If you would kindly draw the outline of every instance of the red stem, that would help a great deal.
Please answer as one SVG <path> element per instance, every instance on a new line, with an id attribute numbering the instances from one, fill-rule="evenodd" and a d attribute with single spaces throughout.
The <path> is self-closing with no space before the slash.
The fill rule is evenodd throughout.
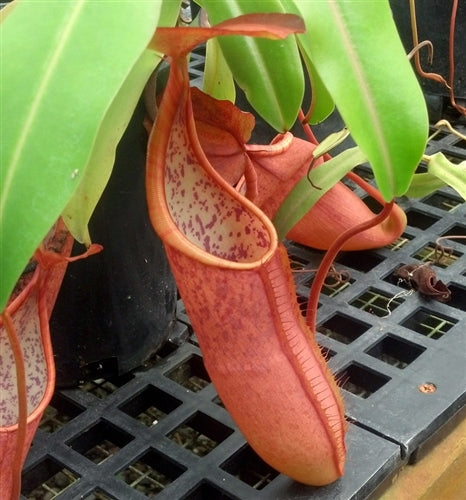
<path id="1" fill-rule="evenodd" d="M 454 76 L 454 36 L 456 20 L 457 4 L 457 0 L 453 0 L 451 17 L 450 21 L 449 42 L 449 66 L 450 64 L 449 73 L 449 84 L 451 88 L 453 88 Z"/>
<path id="2" fill-rule="evenodd" d="M 314 135 L 312 130 L 308 123 L 306 122 L 306 118 L 302 109 L 300 109 L 298 114 L 298 118 L 301 123 L 301 125 L 309 141 L 313 144 L 317 145 L 320 143 Z"/>
<path id="3" fill-rule="evenodd" d="M 25 365 L 20 342 L 10 314 L 6 309 L 1 315 L 12 351 L 15 363 L 17 384 L 18 402 L 18 423 L 16 445 L 15 452 L 11 466 L 12 474 L 12 493 L 11 498 L 15 499 L 20 497 L 21 489 L 21 476 L 23 456 L 26 438 L 27 416 L 27 394 L 25 370 Z"/>
<path id="4" fill-rule="evenodd" d="M 325 254 L 314 278 L 311 288 L 306 315 L 306 320 L 308 325 L 312 331 L 316 332 L 316 325 L 318 302 L 321 291 L 328 273 L 333 263 L 343 244 L 352 237 L 359 233 L 371 228 L 379 224 L 389 216 L 394 204 L 393 200 L 389 203 L 385 203 L 382 211 L 374 217 L 369 220 L 348 229 L 337 238 L 330 247 Z"/>
<path id="5" fill-rule="evenodd" d="M 466 115 L 466 108 L 456 103 L 454 92 L 454 74 L 455 70 L 454 51 L 454 42 L 455 32 L 456 18 L 458 2 L 457 0 L 453 0 L 451 17 L 450 21 L 449 40 L 449 82 L 448 80 L 449 87 L 450 99 L 451 103 L 461 114 Z"/>

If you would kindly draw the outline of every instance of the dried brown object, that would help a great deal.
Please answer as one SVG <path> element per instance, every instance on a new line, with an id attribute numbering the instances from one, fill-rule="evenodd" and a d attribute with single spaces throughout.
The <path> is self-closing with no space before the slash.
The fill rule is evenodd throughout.
<path id="1" fill-rule="evenodd" d="M 445 284 L 440 280 L 438 280 L 434 270 L 427 264 L 418 265 L 414 264 L 404 265 L 395 271 L 394 276 L 403 281 L 423 295 L 431 297 L 442 302 L 446 302 L 450 300 L 451 296 L 451 292 Z"/>

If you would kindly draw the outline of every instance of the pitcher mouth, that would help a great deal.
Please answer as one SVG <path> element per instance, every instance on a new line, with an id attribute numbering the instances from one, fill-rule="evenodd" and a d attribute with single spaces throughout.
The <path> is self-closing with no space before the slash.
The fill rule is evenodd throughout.
<path id="1" fill-rule="evenodd" d="M 193 115 L 190 93 L 185 81 L 184 69 L 173 63 L 171 76 L 178 87 L 176 94 L 178 99 L 171 100 L 172 96 L 168 96 L 168 105 L 162 100 L 161 113 L 157 118 L 151 139 L 157 143 L 157 155 L 152 156 L 149 151 L 149 163 L 153 162 L 148 171 L 148 200 L 153 224 L 163 241 L 205 264 L 232 269 L 253 269 L 272 258 L 278 244 L 277 233 L 271 221 L 259 208 L 229 185 L 216 171 L 207 158 L 199 142 Z M 164 137 L 165 118 L 162 113 L 164 106 L 170 106 L 171 120 L 169 135 Z"/>

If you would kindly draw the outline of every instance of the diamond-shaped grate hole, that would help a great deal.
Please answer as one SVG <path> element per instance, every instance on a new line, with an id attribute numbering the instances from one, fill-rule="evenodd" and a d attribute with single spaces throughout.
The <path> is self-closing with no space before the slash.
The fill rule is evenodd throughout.
<path id="1" fill-rule="evenodd" d="M 404 247 L 407 243 L 413 239 L 413 237 L 407 234 L 403 234 L 403 235 L 385 247 L 392 251 L 397 251 Z"/>
<path id="2" fill-rule="evenodd" d="M 232 434 L 233 430 L 202 412 L 196 412 L 194 415 L 174 430 L 168 434 L 168 437 L 178 445 L 190 451 L 197 456 L 204 456 L 209 453 Z"/>
<path id="3" fill-rule="evenodd" d="M 369 397 L 378 390 L 390 380 L 390 378 L 379 373 L 357 364 L 351 364 L 351 365 L 338 373 L 337 372 L 336 378 L 341 381 L 340 386 L 343 389 L 354 394 L 359 397 L 365 399 Z"/>
<path id="4" fill-rule="evenodd" d="M 441 252 L 435 244 L 430 244 L 423 247 L 416 252 L 413 257 L 423 262 L 431 262 L 435 265 L 442 268 L 446 268 L 455 263 L 462 254 L 456 251 L 446 252 Z"/>
<path id="5" fill-rule="evenodd" d="M 54 459 L 47 457 L 43 461 L 39 462 L 36 466 L 24 473 L 22 477 L 22 493 L 27 499 L 44 500 L 52 500 L 65 491 L 69 487 L 79 479 L 78 475 L 71 471 Z"/>
<path id="6" fill-rule="evenodd" d="M 459 206 L 461 205 L 462 201 L 459 197 L 456 197 L 444 194 L 440 192 L 437 192 L 423 200 L 423 203 L 440 209 L 445 211 L 452 212 Z"/>
<path id="7" fill-rule="evenodd" d="M 441 235 L 444 236 L 450 236 L 452 240 L 456 242 L 461 244 L 466 245 L 466 226 L 460 225 L 462 224 L 457 224 Z M 461 236 L 464 238 L 453 238 L 453 236 Z"/>
<path id="8" fill-rule="evenodd" d="M 82 499 L 84 500 L 117 500 L 115 497 L 108 494 L 100 489 L 96 489 L 88 495 L 87 496 Z"/>
<path id="9" fill-rule="evenodd" d="M 375 315 L 379 317 L 383 317 L 387 316 L 403 302 L 403 300 L 373 289 L 369 289 L 350 303 L 353 306 Z"/>
<path id="10" fill-rule="evenodd" d="M 117 477 L 125 482 L 135 490 L 142 493 L 148 497 L 153 497 L 162 491 L 181 475 L 186 469 L 186 468 L 154 450 L 150 450 L 140 458 L 118 473 Z"/>
<path id="11" fill-rule="evenodd" d="M 336 314 L 317 327 L 317 331 L 322 334 L 345 344 L 349 344 L 358 338 L 371 327 L 370 325 L 356 320 L 348 316 L 340 314 Z"/>
<path id="12" fill-rule="evenodd" d="M 230 474 L 236 477 L 256 490 L 263 490 L 279 473 L 267 464 L 247 445 L 221 465 L 221 468 Z"/>
<path id="13" fill-rule="evenodd" d="M 118 377 L 114 377 L 107 379 L 98 379 L 86 382 L 78 386 L 83 391 L 91 393 L 100 399 L 104 399 L 121 387 L 130 381 L 134 376 L 131 374 L 126 374 Z"/>
<path id="14" fill-rule="evenodd" d="M 175 368 L 165 374 L 167 377 L 193 392 L 198 392 L 210 384 L 210 379 L 205 368 L 201 357 L 197 355 L 193 355 L 190 357 Z"/>
<path id="15" fill-rule="evenodd" d="M 433 313 L 427 309 L 421 308 L 401 323 L 403 326 L 428 337 L 436 340 L 440 338 L 445 334 L 457 323 L 456 319 L 451 318 L 441 315 L 438 313 Z"/>
<path id="16" fill-rule="evenodd" d="M 221 490 L 216 486 L 206 481 L 197 486 L 188 496 L 183 497 L 183 500 L 204 500 L 208 499 L 223 500 L 236 500 L 237 496 L 233 497 L 229 495 L 225 492 Z"/>
<path id="17" fill-rule="evenodd" d="M 118 452 L 122 448 L 132 441 L 134 437 L 110 423 L 106 421 L 102 420 L 78 436 L 67 442 L 69 446 L 96 464 L 100 464 Z"/>
<path id="18" fill-rule="evenodd" d="M 417 210 L 411 209 L 406 212 L 409 227 L 410 226 L 425 230 L 431 226 L 440 219 Z"/>
<path id="19" fill-rule="evenodd" d="M 39 427 L 42 431 L 52 433 L 59 429 L 85 410 L 82 407 L 64 397 L 60 393 L 56 393 L 53 397 L 49 405 L 44 412 L 43 416 L 39 425 Z"/>
<path id="20" fill-rule="evenodd" d="M 452 283 L 447 285 L 451 292 L 451 298 L 447 305 L 457 308 L 463 311 L 466 311 L 466 289 L 462 286 Z"/>
<path id="21" fill-rule="evenodd" d="M 362 252 L 358 251 L 344 253 L 337 259 L 338 263 L 343 266 L 347 266 L 353 269 L 363 272 L 367 272 L 371 270 L 383 261 L 385 258 L 373 252 L 367 251 Z"/>
<path id="22" fill-rule="evenodd" d="M 154 386 L 150 385 L 144 389 L 144 390 L 127 402 L 119 407 L 124 412 L 138 420 L 146 426 L 153 426 L 182 404 L 182 402 L 164 391 Z"/>
<path id="23" fill-rule="evenodd" d="M 416 359 L 425 351 L 424 347 L 418 345 L 396 337 L 391 335 L 388 335 L 368 350 L 366 352 L 370 355 L 382 361 L 403 370 Z"/>

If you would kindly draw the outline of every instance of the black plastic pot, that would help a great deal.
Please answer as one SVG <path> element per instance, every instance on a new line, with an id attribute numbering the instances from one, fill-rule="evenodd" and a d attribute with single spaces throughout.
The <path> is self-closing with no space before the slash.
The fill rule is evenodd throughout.
<path id="1" fill-rule="evenodd" d="M 141 104 L 137 109 L 117 149 L 113 173 L 93 215 L 89 226 L 92 240 L 103 245 L 105 249 L 100 253 L 69 265 L 50 323 L 57 373 L 57 386 L 71 386 L 83 380 L 122 375 L 140 365 L 163 345 L 173 328 L 176 306 L 176 289 L 161 241 L 153 230 L 148 217 L 144 181 L 147 134 L 142 123 L 144 110 Z M 76 254 L 83 250 L 76 245 Z"/>

